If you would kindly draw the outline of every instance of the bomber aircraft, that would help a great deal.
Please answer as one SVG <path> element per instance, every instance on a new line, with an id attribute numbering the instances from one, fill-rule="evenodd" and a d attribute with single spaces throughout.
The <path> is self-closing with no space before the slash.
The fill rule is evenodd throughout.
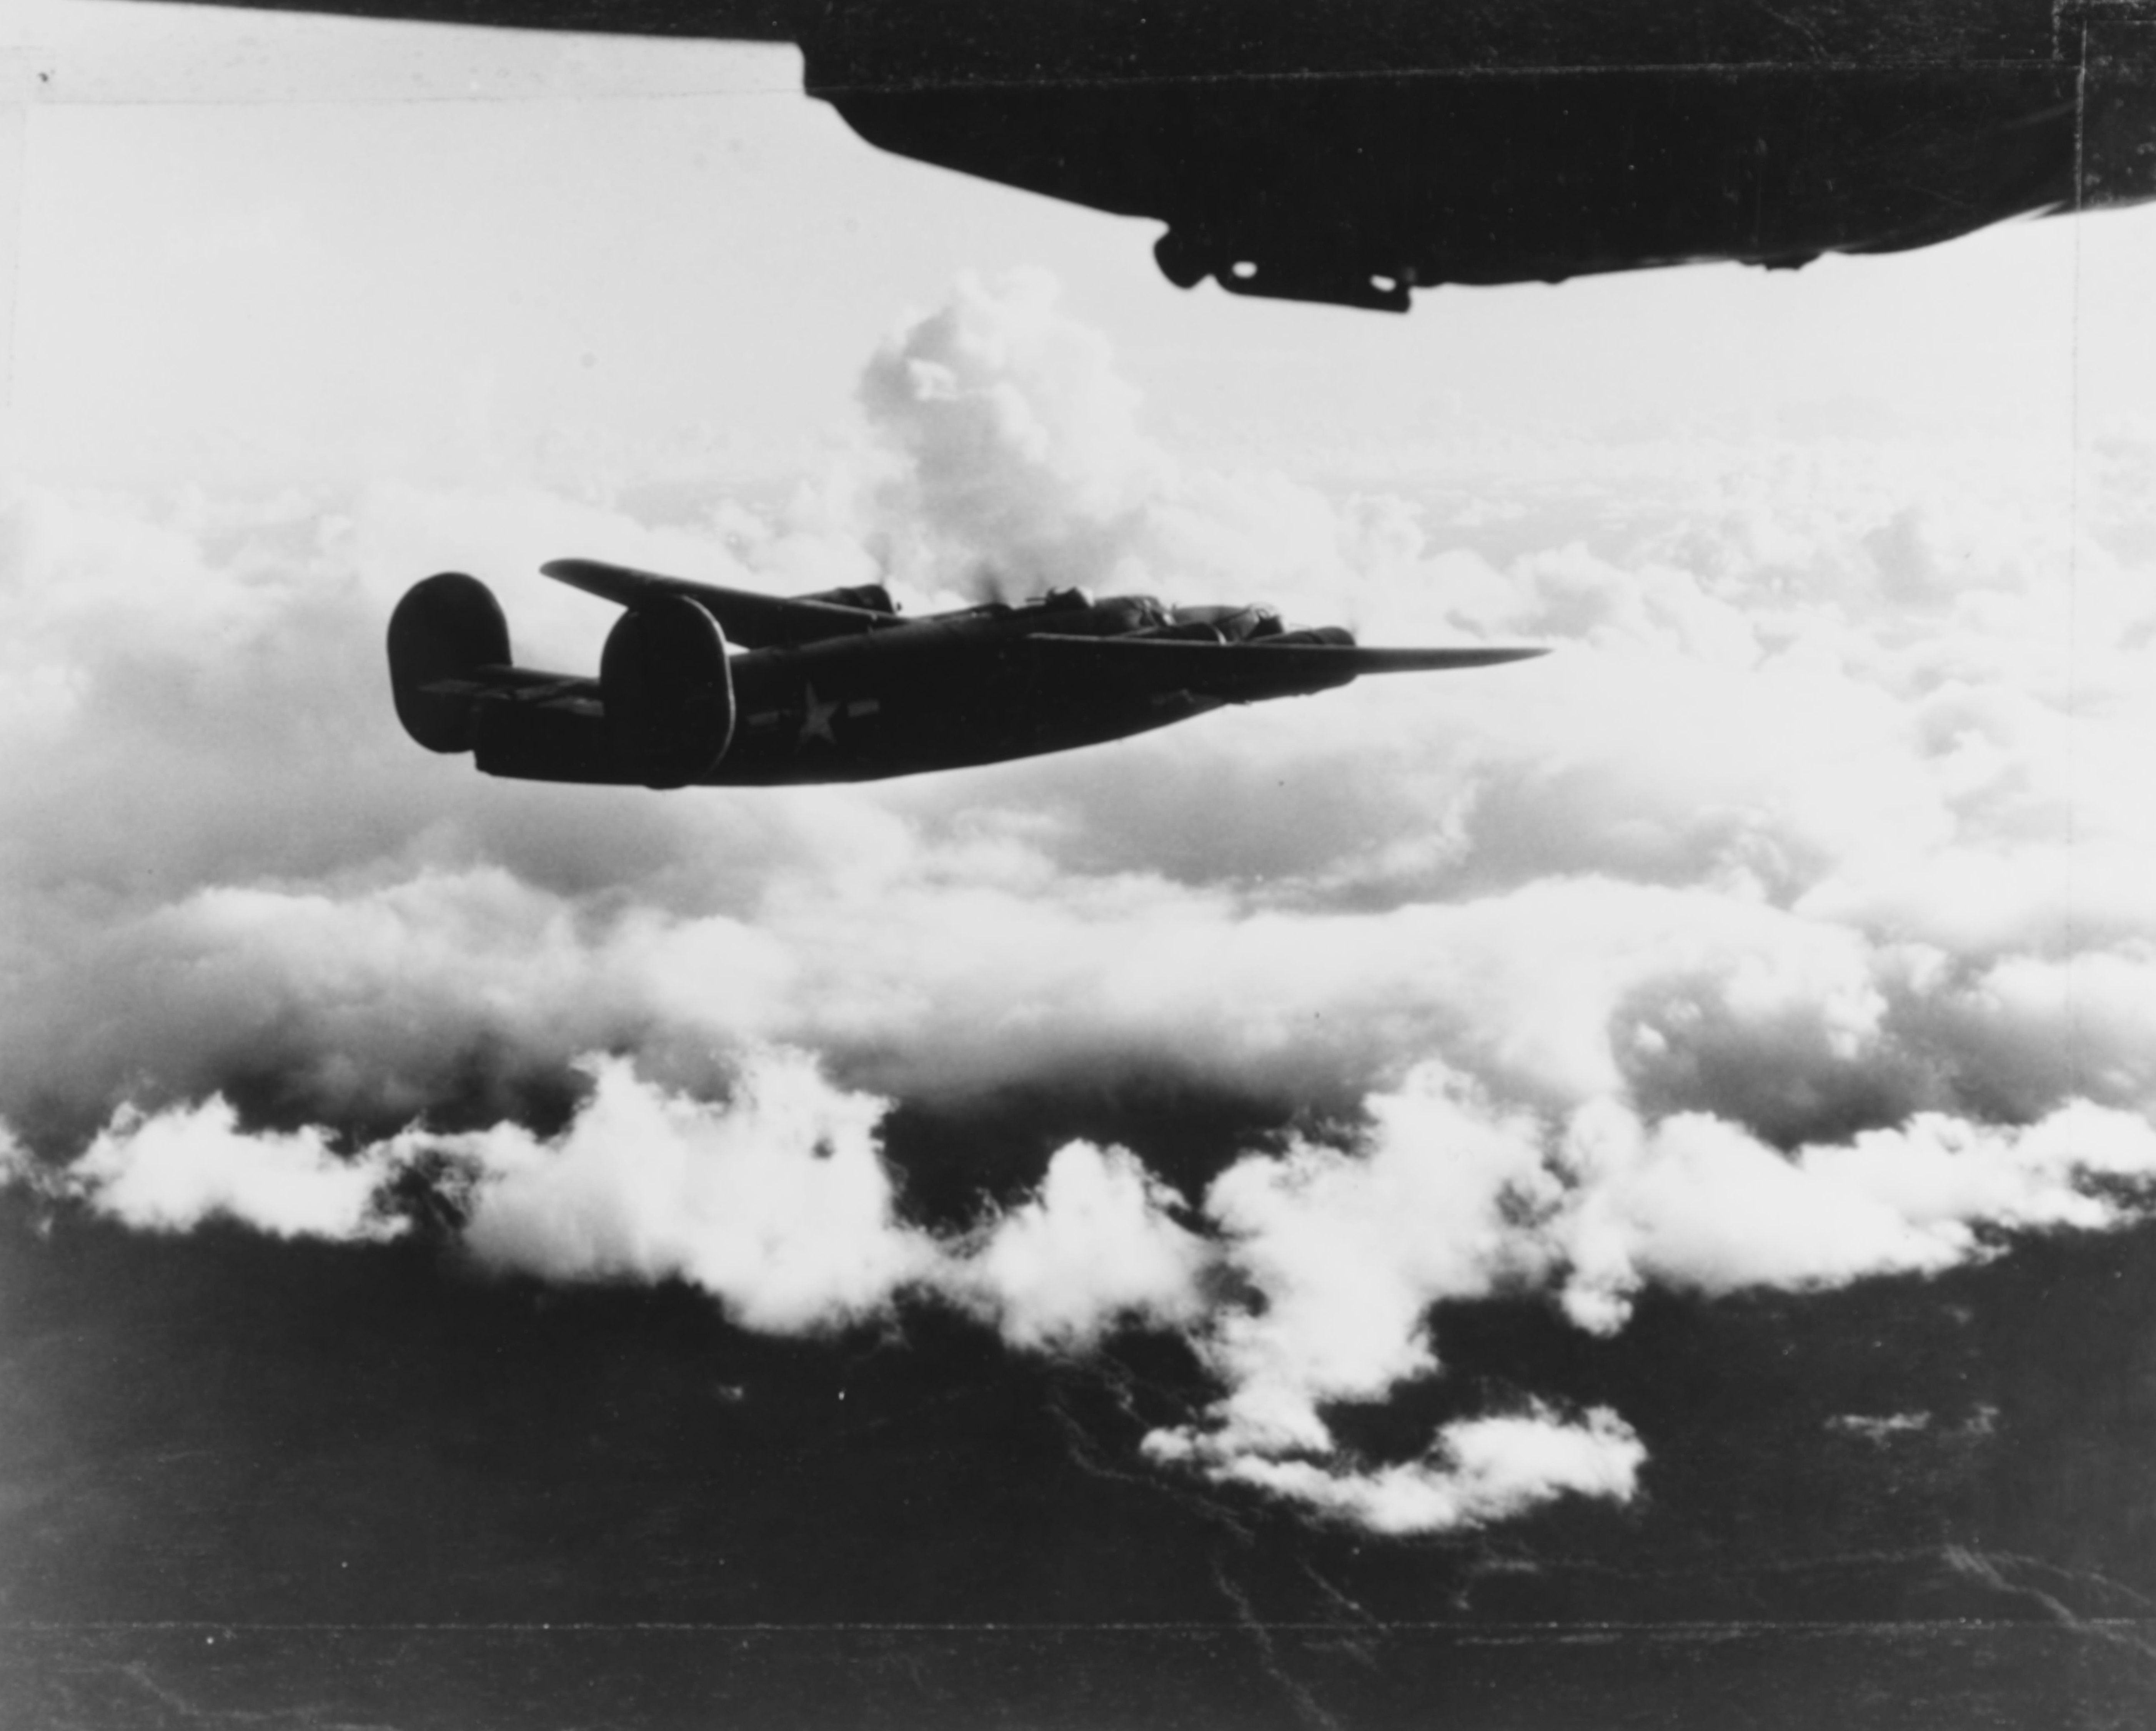
<path id="1" fill-rule="evenodd" d="M 1404 311 L 1416 286 L 1508 283 L 1710 259 L 1793 268 L 1823 252 L 1879 253 L 1924 246 L 2017 214 L 2131 203 L 2156 196 L 2156 0 L 224 0 L 223 3 L 517 28 L 798 43 L 807 88 L 880 148 L 1061 199 L 1166 223 L 1154 251 L 1163 274 L 1185 288 L 1209 276 L 1227 291 Z"/>
<path id="2" fill-rule="evenodd" d="M 1363 648 L 1342 627 L 1291 629 L 1267 606 L 1169 606 L 1140 594 L 1093 599 L 1081 589 L 1059 589 L 1023 606 L 993 602 L 916 618 L 901 615 L 881 583 L 782 598 L 573 557 L 547 563 L 545 574 L 625 608 L 604 643 L 597 678 L 516 666 L 503 612 L 487 585 L 461 572 L 437 574 L 414 585 L 393 611 L 387 639 L 396 712 L 416 742 L 439 753 L 472 752 L 480 770 L 499 777 L 668 788 L 864 780 L 977 765 L 1101 743 L 1169 725 L 1224 706 L 1324 691 L 1366 674 L 1480 668 L 1541 655 L 1540 648 Z"/>

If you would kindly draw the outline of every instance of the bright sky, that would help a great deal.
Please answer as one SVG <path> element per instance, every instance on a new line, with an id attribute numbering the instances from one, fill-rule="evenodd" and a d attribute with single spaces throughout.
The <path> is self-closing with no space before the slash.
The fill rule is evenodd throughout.
<path id="1" fill-rule="evenodd" d="M 1107 335 L 1155 429 L 1187 453 L 1235 453 L 1296 467 L 1356 467 L 1357 455 L 1493 423 L 1527 429 L 1712 421 L 1751 429 L 1913 416 L 2066 431 L 2079 331 L 2084 419 L 2156 399 L 2156 341 L 2133 308 L 2156 302 L 2156 218 L 2021 223 L 1899 259 L 1825 260 L 1796 275 L 1712 266 L 1541 287 L 1426 292 L 1405 319 L 1171 290 L 1151 262 L 1152 225 L 1091 213 L 878 153 L 801 92 L 792 49 L 546 37 L 76 0 L 28 0 L 0 56 L 0 89 L 27 106 L 0 119 L 0 218 L 18 204 L 12 368 L 22 455 L 47 480 L 225 482 L 445 477 L 520 468 L 542 438 L 608 448 L 696 430 L 747 460 L 773 461 L 843 420 L 868 353 L 904 316 L 939 305 L 956 271 L 1044 265 L 1063 283 L 1066 312 Z"/>

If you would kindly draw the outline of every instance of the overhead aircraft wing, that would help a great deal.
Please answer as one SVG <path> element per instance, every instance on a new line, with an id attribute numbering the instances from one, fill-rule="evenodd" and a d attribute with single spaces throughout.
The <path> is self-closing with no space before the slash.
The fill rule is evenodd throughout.
<path id="1" fill-rule="evenodd" d="M 1539 647 L 1414 648 L 1257 641 L 1214 644 L 1183 639 L 1137 637 L 1093 637 L 1041 633 L 1027 637 L 1026 645 L 1051 661 L 1194 689 L 1231 694 L 1239 689 L 1307 681 L 1318 684 L 1343 684 L 1363 675 L 1471 669 L 1519 661 L 1548 653 Z"/>
<path id="2" fill-rule="evenodd" d="M 777 597 L 649 573 L 592 559 L 563 558 L 542 565 L 543 575 L 628 608 L 655 593 L 675 593 L 692 599 L 711 612 L 731 641 L 747 648 L 791 646 L 903 624 L 896 614 L 814 598 Z"/>

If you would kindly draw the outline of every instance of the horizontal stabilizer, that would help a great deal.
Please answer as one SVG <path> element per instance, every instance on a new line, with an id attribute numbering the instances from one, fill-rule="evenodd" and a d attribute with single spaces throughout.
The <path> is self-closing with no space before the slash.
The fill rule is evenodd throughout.
<path id="1" fill-rule="evenodd" d="M 539 706 L 593 717 L 603 714 L 599 682 L 587 675 L 567 675 L 505 665 L 475 666 L 463 672 L 437 679 L 417 689 L 429 696 L 511 703 L 522 706 Z"/>
<path id="2" fill-rule="evenodd" d="M 903 622 L 891 614 L 819 599 L 776 597 L 649 573 L 591 559 L 564 558 L 547 562 L 540 569 L 551 578 L 630 609 L 662 593 L 682 596 L 699 604 L 714 617 L 731 642 L 749 648 L 793 646 L 896 625 Z"/>

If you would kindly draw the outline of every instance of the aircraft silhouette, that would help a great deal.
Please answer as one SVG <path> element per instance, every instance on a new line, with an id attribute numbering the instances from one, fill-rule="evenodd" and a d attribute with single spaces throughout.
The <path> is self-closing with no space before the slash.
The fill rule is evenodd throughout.
<path id="1" fill-rule="evenodd" d="M 1020 607 L 995 602 L 916 619 L 901 616 L 879 583 L 784 598 L 665 577 L 594 561 L 565 558 L 543 566 L 545 574 L 627 609 L 606 639 L 597 678 L 515 666 L 505 616 L 490 588 L 470 575 L 445 572 L 415 584 L 395 609 L 387 634 L 392 686 L 398 717 L 416 742 L 439 753 L 472 752 L 481 772 L 507 778 L 669 788 L 865 780 L 987 763 L 1100 743 L 1173 724 L 1221 706 L 1332 690 L 1367 674 L 1474 668 L 1544 654 L 1534 648 L 1363 648 L 1342 628 L 1289 629 L 1265 606 L 1171 607 L 1136 594 L 1094 600 L 1079 589 L 1064 589 Z"/>
<path id="2" fill-rule="evenodd" d="M 1717 259 L 1789 268 L 1829 250 L 1871 254 L 1926 245 L 2014 215 L 2156 198 L 2156 0 L 225 0 L 237 5 L 545 29 L 797 42 L 808 88 L 870 142 L 896 153 L 1111 212 L 1164 221 L 1157 259 L 1177 285 L 1402 311 L 1415 285 L 1495 284 Z"/>

